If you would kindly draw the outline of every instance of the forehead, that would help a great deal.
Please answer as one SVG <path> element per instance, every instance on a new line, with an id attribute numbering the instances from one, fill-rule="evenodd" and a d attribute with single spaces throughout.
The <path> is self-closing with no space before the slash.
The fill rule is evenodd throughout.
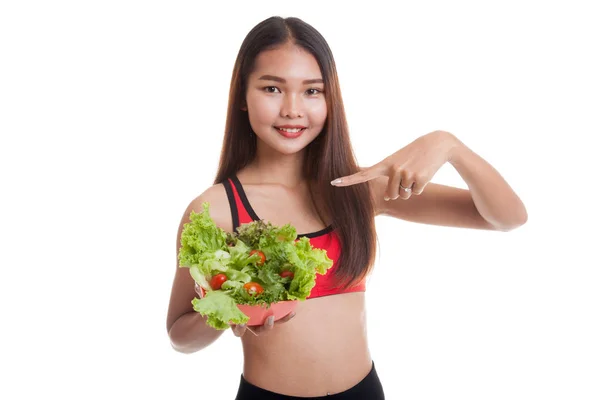
<path id="1" fill-rule="evenodd" d="M 299 46 L 291 45 L 288 45 L 278 48 L 261 52 L 257 57 L 254 70 L 251 75 L 254 79 L 264 75 L 274 75 L 285 79 L 289 81 L 311 79 L 322 79 L 322 75 L 317 61 L 314 56 Z"/>

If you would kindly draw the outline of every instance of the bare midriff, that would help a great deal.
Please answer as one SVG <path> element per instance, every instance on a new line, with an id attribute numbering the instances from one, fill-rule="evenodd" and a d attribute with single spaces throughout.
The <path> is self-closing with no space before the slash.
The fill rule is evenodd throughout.
<path id="1" fill-rule="evenodd" d="M 314 298 L 299 302 L 296 310 L 296 316 L 289 321 L 275 326 L 271 331 L 255 336 L 248 332 L 242 337 L 244 356 L 243 377 L 252 384 L 270 391 L 291 396 L 314 397 L 343 392 L 360 382 L 370 371 L 372 363 L 367 341 L 365 299 L 365 292 L 355 292 Z"/>

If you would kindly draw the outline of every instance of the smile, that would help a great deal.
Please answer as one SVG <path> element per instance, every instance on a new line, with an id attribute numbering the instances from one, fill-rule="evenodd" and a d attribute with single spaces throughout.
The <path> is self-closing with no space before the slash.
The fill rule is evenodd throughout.
<path id="1" fill-rule="evenodd" d="M 278 132 L 278 133 L 287 138 L 296 138 L 300 136 L 306 129 L 307 128 L 275 128 Z"/>

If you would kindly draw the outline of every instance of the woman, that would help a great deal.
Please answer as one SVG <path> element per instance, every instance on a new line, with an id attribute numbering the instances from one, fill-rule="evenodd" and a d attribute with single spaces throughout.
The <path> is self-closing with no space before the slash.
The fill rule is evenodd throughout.
<path id="1" fill-rule="evenodd" d="M 351 399 L 384 399 L 384 394 L 368 349 L 365 310 L 365 279 L 374 263 L 376 240 L 374 216 L 384 214 L 413 222 L 480 229 L 511 230 L 525 223 L 527 214 L 522 202 L 494 168 L 464 145 L 458 138 L 448 132 L 437 131 L 424 135 L 371 167 L 359 169 L 353 155 L 333 56 L 324 38 L 311 26 L 296 18 L 272 17 L 260 23 L 250 31 L 242 44 L 233 71 L 225 134 L 219 167 L 214 184 L 190 203 L 181 220 L 177 242 L 191 211 L 202 212 L 202 203 L 209 201 L 211 216 L 220 228 L 232 233 L 242 223 L 263 219 L 277 225 L 292 224 L 300 233 L 309 237 L 312 245 L 326 250 L 335 264 L 326 275 L 317 277 L 316 285 L 307 300 L 299 303 L 295 311 L 278 321 L 267 320 L 265 325 L 251 331 L 244 326 L 232 326 L 232 332 L 242 340 L 245 362 L 236 399 L 283 399 L 306 398 Z M 182 352 L 195 352 L 211 344 L 224 332 L 209 327 L 201 315 L 192 310 L 191 300 L 197 296 L 194 282 L 186 268 L 176 268 L 167 320 L 168 333 L 174 348 Z M 427 183 L 446 161 L 452 164 L 468 185 L 469 190 Z"/>

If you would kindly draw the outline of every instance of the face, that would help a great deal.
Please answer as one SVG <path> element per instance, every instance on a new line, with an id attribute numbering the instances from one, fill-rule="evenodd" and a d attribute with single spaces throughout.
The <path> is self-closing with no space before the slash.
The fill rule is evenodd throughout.
<path id="1" fill-rule="evenodd" d="M 319 135 L 325 123 L 327 110 L 322 77 L 318 63 L 311 54 L 299 47 L 291 45 L 260 53 L 256 60 L 254 70 L 249 77 L 246 98 L 246 108 L 251 126 L 258 139 L 258 146 L 266 146 L 270 149 L 286 155 L 300 152 Z"/>

